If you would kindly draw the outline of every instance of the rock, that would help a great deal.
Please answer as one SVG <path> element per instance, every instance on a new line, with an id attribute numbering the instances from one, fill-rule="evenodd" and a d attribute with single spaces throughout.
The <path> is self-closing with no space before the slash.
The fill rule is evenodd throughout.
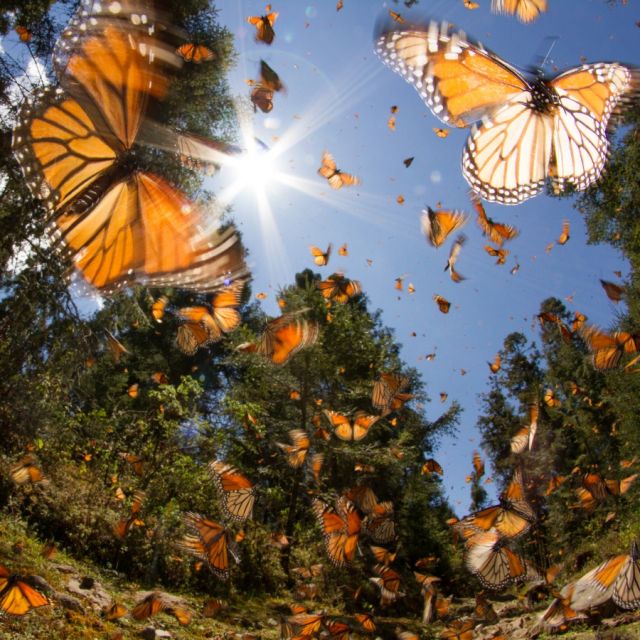
<path id="1" fill-rule="evenodd" d="M 99 582 L 92 578 L 88 577 L 72 576 L 67 583 L 66 588 L 70 593 L 79 596 L 88 601 L 89 606 L 95 611 L 99 612 L 111 605 L 112 599 L 109 594 Z"/>
<path id="2" fill-rule="evenodd" d="M 63 608 L 80 613 L 85 614 L 86 612 L 82 604 L 78 599 L 63 593 L 57 592 L 53 595 L 54 600 L 62 606 Z"/>
<path id="3" fill-rule="evenodd" d="M 29 575 L 27 582 L 32 586 L 42 591 L 49 593 L 55 592 L 55 591 L 44 578 L 38 575 Z"/>
<path id="4" fill-rule="evenodd" d="M 50 567 L 55 570 L 61 573 L 70 574 L 77 574 L 78 572 L 76 568 L 70 565 L 65 564 L 61 563 L 50 563 Z"/>
<path id="5" fill-rule="evenodd" d="M 172 634 L 168 631 L 163 629 L 156 629 L 153 627 L 148 627 L 143 630 L 138 634 L 145 640 L 159 640 L 172 638 Z"/>
<path id="6" fill-rule="evenodd" d="M 188 608 L 188 604 L 184 599 L 166 592 L 158 591 L 153 592 L 151 591 L 141 591 L 135 593 L 135 601 L 138 602 L 148 596 L 152 593 L 156 593 L 161 600 L 166 609 L 179 608 Z"/>

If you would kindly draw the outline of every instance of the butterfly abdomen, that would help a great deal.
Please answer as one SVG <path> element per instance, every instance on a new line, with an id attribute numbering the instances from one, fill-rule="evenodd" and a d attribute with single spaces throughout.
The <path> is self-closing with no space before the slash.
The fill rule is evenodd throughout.
<path id="1" fill-rule="evenodd" d="M 73 199 L 63 208 L 59 210 L 63 215 L 82 215 L 92 210 L 100 201 L 104 195 L 113 185 L 131 174 L 132 162 L 126 159 L 122 162 L 118 162 L 113 165 Z"/>

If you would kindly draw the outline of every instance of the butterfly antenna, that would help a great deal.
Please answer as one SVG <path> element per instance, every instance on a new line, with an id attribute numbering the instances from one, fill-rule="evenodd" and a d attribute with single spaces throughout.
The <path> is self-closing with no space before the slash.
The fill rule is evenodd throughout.
<path id="1" fill-rule="evenodd" d="M 543 57 L 539 52 L 534 56 L 536 73 L 541 74 L 544 67 L 547 63 L 550 58 L 552 51 L 559 39 L 559 36 L 547 36 L 542 42 L 539 50 L 546 46 L 546 52 Z"/>

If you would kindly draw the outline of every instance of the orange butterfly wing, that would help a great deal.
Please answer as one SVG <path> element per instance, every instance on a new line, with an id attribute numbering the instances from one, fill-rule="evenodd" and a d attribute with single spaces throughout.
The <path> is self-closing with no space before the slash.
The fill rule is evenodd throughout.
<path id="1" fill-rule="evenodd" d="M 206 46 L 190 43 L 186 43 L 177 48 L 177 53 L 182 56 L 185 61 L 198 64 L 213 59 L 215 56 L 214 52 Z"/>
<path id="2" fill-rule="evenodd" d="M 270 358 L 273 364 L 283 365 L 296 353 L 301 349 L 314 343 L 318 335 L 318 328 L 316 324 L 303 318 L 291 314 L 277 318 L 269 322 L 258 348 L 259 352 Z"/>
<path id="3" fill-rule="evenodd" d="M 5 567 L 0 566 L 0 610 L 10 615 L 22 616 L 32 609 L 51 604 L 48 598 L 34 589 L 25 582 L 23 576 L 11 575 Z"/>

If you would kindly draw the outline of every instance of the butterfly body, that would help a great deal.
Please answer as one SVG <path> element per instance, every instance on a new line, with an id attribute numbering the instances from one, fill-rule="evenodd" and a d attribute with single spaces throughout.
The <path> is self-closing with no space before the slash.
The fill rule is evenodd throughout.
<path id="1" fill-rule="evenodd" d="M 328 152 L 324 150 L 321 161 L 321 166 L 318 170 L 318 174 L 327 179 L 330 187 L 337 190 L 344 186 L 351 186 L 359 184 L 359 180 L 356 176 L 343 172 L 338 168 L 332 155 Z"/>

